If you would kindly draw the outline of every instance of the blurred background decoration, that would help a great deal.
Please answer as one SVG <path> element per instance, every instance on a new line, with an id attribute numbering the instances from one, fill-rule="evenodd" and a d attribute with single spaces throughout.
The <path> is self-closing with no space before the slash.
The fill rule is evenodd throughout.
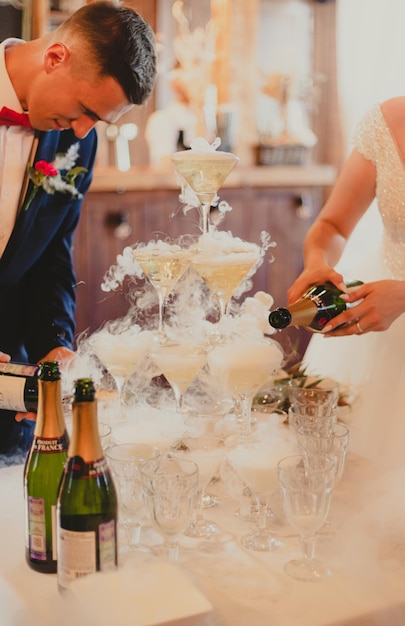
<path id="1" fill-rule="evenodd" d="M 21 37 L 23 10 L 23 0 L 0 0 L 0 41 L 1 41 L 8 37 Z"/>
<path id="2" fill-rule="evenodd" d="M 197 26 L 194 30 L 184 12 L 184 1 L 176 0 L 172 6 L 172 14 L 176 22 L 177 33 L 171 44 L 174 67 L 166 72 L 170 90 L 170 99 L 169 103 L 153 112 L 149 117 L 146 128 L 146 138 L 148 143 L 150 164 L 156 167 L 171 167 L 170 156 L 175 151 L 188 148 L 195 137 L 202 136 L 211 141 L 216 137 L 217 90 L 213 83 L 212 72 L 215 55 L 216 32 L 214 21 L 210 19 L 205 26 Z M 163 36 L 159 36 L 159 60 L 166 55 L 167 47 Z M 161 73 L 165 71 L 163 64 L 159 62 L 158 71 Z"/>
<path id="3" fill-rule="evenodd" d="M 319 109 L 320 115 L 312 116 L 307 107 L 302 107 L 301 115 L 318 140 L 311 152 L 311 162 L 336 164 L 340 157 L 339 123 L 336 107 L 335 34 L 335 2 L 320 3 L 311 0 L 206 0 L 122 0 L 123 4 L 131 6 L 142 14 L 153 26 L 158 44 L 158 77 L 155 90 L 145 107 L 136 107 L 122 118 L 122 124 L 136 124 L 129 140 L 121 134 L 120 128 L 108 130 L 99 123 L 100 144 L 98 154 L 98 167 L 113 167 L 121 171 L 129 153 L 129 168 L 160 164 L 161 157 L 153 152 L 156 142 L 146 137 L 146 126 L 156 124 L 157 130 L 151 132 L 162 144 L 167 135 L 171 135 L 169 151 L 190 145 L 192 135 L 203 135 L 210 143 L 215 135 L 221 137 L 221 149 L 237 152 L 243 166 L 256 164 L 257 146 L 263 142 L 263 135 L 274 134 L 280 116 L 275 113 L 274 101 L 269 107 L 269 97 L 261 89 L 257 75 L 270 77 L 283 76 L 284 85 L 290 94 L 286 108 L 291 133 L 290 110 L 295 109 L 293 117 L 296 123 L 300 111 L 295 97 L 297 78 L 322 74 L 328 77 L 323 87 Z M 37 0 L 23 3 L 23 37 L 34 38 L 54 28 L 85 0 Z M 166 112 L 171 132 L 161 132 L 164 115 L 159 115 L 156 122 L 149 119 L 161 110 Z M 122 144 L 118 168 L 116 139 Z M 178 128 L 179 116 L 185 128 Z M 305 146 L 309 140 L 307 135 L 301 142 Z M 272 116 L 270 127 L 265 118 Z M 291 75 L 288 85 L 284 79 Z"/>
<path id="4" fill-rule="evenodd" d="M 274 165 L 304 165 L 309 162 L 310 150 L 317 142 L 317 137 L 310 127 L 310 115 L 318 106 L 321 84 L 325 79 L 322 75 L 297 77 L 288 73 L 274 72 L 268 75 L 262 73 L 262 83 L 260 91 L 265 97 L 258 105 L 257 117 L 259 142 L 258 149 L 258 158 L 259 164 Z"/>

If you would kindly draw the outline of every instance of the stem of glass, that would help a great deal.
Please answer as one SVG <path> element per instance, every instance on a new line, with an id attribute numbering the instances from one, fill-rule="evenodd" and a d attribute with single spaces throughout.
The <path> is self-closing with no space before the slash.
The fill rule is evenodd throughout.
<path id="1" fill-rule="evenodd" d="M 252 436 L 251 419 L 251 410 L 252 396 L 240 393 L 239 398 L 241 410 L 242 426 L 241 430 L 241 434 L 243 438 L 249 438 Z"/>
<path id="2" fill-rule="evenodd" d="M 129 549 L 134 548 L 138 546 L 140 542 L 141 528 L 141 523 L 131 523 L 128 519 L 125 523 L 125 527 L 128 545 Z"/>
<path id="3" fill-rule="evenodd" d="M 315 550 L 316 537 L 314 536 L 308 537 L 302 536 L 301 535 L 300 540 L 302 546 L 304 558 L 306 560 L 311 560 L 314 558 Z"/>
<path id="4" fill-rule="evenodd" d="M 184 406 L 183 394 L 179 391 L 178 387 L 172 384 L 171 386 L 175 397 L 176 406 L 176 410 L 178 413 L 183 414 L 187 412 Z"/>
<path id="5" fill-rule="evenodd" d="M 194 512 L 194 518 L 193 523 L 196 524 L 199 520 L 203 519 L 203 500 L 204 492 L 203 488 L 198 490 L 198 495 L 196 500 L 196 504 Z"/>
<path id="6" fill-rule="evenodd" d="M 164 311 L 165 299 L 161 289 L 157 287 L 156 289 L 157 291 L 159 307 L 158 322 L 158 335 L 161 337 L 165 336 L 164 335 L 164 330 L 163 323 Z"/>
<path id="7" fill-rule="evenodd" d="M 164 545 L 167 550 L 168 554 L 169 562 L 172 563 L 177 563 L 179 554 L 179 546 L 177 542 L 172 542 L 166 541 Z"/>
<path id="8" fill-rule="evenodd" d="M 211 204 L 208 202 L 201 202 L 200 208 L 201 220 L 201 229 L 203 233 L 204 234 L 209 232 L 210 219 L 209 219 Z"/>
<path id="9" fill-rule="evenodd" d="M 219 315 L 219 322 L 222 318 L 226 313 L 227 305 L 227 304 L 224 300 L 224 299 L 218 296 L 217 295 L 217 299 L 219 308 L 220 317 Z"/>
<path id="10" fill-rule="evenodd" d="M 125 383 L 126 382 L 124 378 L 119 376 L 115 376 L 114 379 L 116 386 L 118 395 L 118 399 L 120 404 L 123 403 L 123 390 Z"/>
<path id="11" fill-rule="evenodd" d="M 258 507 L 258 520 L 257 524 L 260 531 L 264 531 L 266 528 L 267 506 L 266 499 L 261 495 L 259 494 L 255 496 L 257 501 Z"/>

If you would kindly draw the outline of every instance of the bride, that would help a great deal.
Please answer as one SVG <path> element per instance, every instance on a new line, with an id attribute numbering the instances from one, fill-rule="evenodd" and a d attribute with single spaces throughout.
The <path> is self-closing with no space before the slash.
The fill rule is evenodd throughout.
<path id="1" fill-rule="evenodd" d="M 330 281 L 344 290 L 344 279 L 359 279 L 365 283 L 342 297 L 348 302 L 361 302 L 331 320 L 322 333 L 313 336 L 304 357 L 308 373 L 333 377 L 341 383 L 350 385 L 355 392 L 351 416 L 351 450 L 371 459 L 387 464 L 405 463 L 405 314 L 405 199 L 405 97 L 397 97 L 375 106 L 367 113 L 358 126 L 354 138 L 354 147 L 328 200 L 307 235 L 304 244 L 304 269 L 288 291 L 289 303 L 297 300 L 310 285 Z M 335 269 L 353 229 L 369 208 L 376 198 L 383 225 L 383 234 L 381 246 L 368 255 L 345 277 Z"/>

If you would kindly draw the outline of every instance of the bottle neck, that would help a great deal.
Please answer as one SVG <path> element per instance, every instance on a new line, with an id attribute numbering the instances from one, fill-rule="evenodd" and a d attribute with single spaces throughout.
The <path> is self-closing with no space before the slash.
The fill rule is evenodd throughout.
<path id="1" fill-rule="evenodd" d="M 316 304 L 311 300 L 304 297 L 289 306 L 288 309 L 291 315 L 290 326 L 309 326 L 313 320 L 318 311 Z"/>
<path id="2" fill-rule="evenodd" d="M 38 379 L 38 408 L 34 436 L 49 438 L 60 438 L 65 434 L 66 426 L 63 412 L 61 382 L 60 380 L 52 381 L 45 381 Z"/>
<path id="3" fill-rule="evenodd" d="M 72 433 L 68 453 L 68 457 L 79 456 L 87 463 L 101 459 L 104 455 L 100 440 L 98 429 L 97 412 L 97 407 L 96 400 L 92 402 L 74 402 L 72 409 Z"/>

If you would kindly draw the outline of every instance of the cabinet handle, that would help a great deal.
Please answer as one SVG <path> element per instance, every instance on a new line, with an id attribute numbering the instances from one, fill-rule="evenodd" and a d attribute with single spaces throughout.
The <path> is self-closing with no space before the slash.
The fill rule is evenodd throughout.
<path id="1" fill-rule="evenodd" d="M 132 231 L 129 221 L 129 217 L 127 212 L 122 211 L 115 212 L 107 213 L 105 223 L 108 228 L 112 229 L 115 237 L 121 240 L 123 240 L 129 237 Z"/>
<path id="2" fill-rule="evenodd" d="M 297 217 L 301 219 L 310 219 L 313 214 L 313 209 L 311 205 L 311 201 L 309 197 L 305 198 L 305 195 L 294 196 L 293 202 L 296 210 Z"/>

